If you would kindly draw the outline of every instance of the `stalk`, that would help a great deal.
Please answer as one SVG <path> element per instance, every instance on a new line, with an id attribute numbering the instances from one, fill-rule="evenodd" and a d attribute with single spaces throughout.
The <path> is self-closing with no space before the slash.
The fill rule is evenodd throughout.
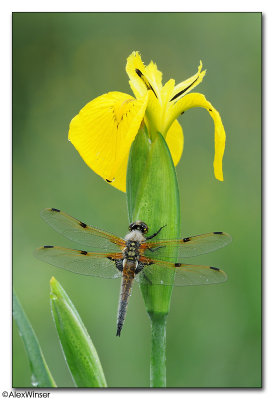
<path id="1" fill-rule="evenodd" d="M 166 330 L 167 314 L 150 313 L 151 325 L 151 347 L 150 370 L 150 387 L 166 387 Z"/>
<path id="2" fill-rule="evenodd" d="M 128 162 L 127 179 L 127 197 L 129 218 L 130 222 L 142 219 L 149 227 L 149 234 L 156 232 L 161 227 L 166 225 L 157 236 L 155 240 L 166 238 L 174 239 L 180 237 L 180 214 L 178 185 L 174 165 L 167 145 L 162 135 L 158 132 L 151 139 L 144 125 L 139 131 L 132 145 Z M 148 314 L 151 321 L 152 337 L 150 379 L 151 387 L 166 387 L 166 320 L 169 312 L 174 278 L 174 271 L 167 271 L 163 268 L 160 274 L 160 279 L 169 285 L 152 285 L 141 283 L 140 287 Z M 152 256 L 164 259 L 160 250 Z M 169 256 L 176 258 L 176 250 L 171 249 Z"/>

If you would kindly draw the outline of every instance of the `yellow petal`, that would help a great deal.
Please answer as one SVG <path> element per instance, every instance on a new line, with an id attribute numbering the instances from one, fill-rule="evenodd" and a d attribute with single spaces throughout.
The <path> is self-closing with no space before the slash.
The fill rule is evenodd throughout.
<path id="1" fill-rule="evenodd" d="M 145 74 L 152 87 L 153 87 L 159 99 L 159 97 L 162 86 L 162 72 L 157 69 L 157 65 L 153 62 L 151 61 L 147 67 L 145 67 Z"/>
<path id="2" fill-rule="evenodd" d="M 163 135 L 166 139 L 166 134 L 169 127 L 168 125 L 167 127 L 168 114 L 170 106 L 173 106 L 173 103 L 169 104 L 169 101 L 174 88 L 175 83 L 174 79 L 171 79 L 165 83 L 161 90 L 161 112 L 158 117 L 159 120 L 160 118 L 160 128 L 159 130 Z"/>
<path id="3" fill-rule="evenodd" d="M 122 171 L 121 167 L 128 157 L 131 144 L 135 137 L 143 120 L 147 102 L 147 95 L 141 99 L 137 100 L 126 94 L 118 92 L 111 92 L 98 97 L 89 103 L 82 109 L 78 115 L 74 117 L 70 124 L 69 139 L 75 147 L 83 159 L 90 168 L 108 182 L 112 182 L 114 187 L 118 187 L 114 182 L 118 182 L 119 189 L 125 191 L 125 181 L 124 186 L 120 184 L 121 176 L 127 171 Z"/>
<path id="4" fill-rule="evenodd" d="M 209 101 L 207 101 L 204 95 L 197 93 L 193 93 L 187 95 L 183 97 L 169 109 L 169 121 L 167 124 L 168 126 L 183 112 L 191 108 L 196 107 L 201 107 L 207 109 L 212 118 L 214 122 L 215 128 L 215 156 L 213 166 L 214 164 L 214 173 L 217 180 L 223 181 L 222 161 L 225 147 L 226 134 L 222 122 L 220 115 L 216 109 L 212 105 Z"/>
<path id="5" fill-rule="evenodd" d="M 154 94 L 156 98 L 159 98 L 162 86 L 161 81 L 162 77 L 162 73 L 158 70 L 156 64 L 152 62 L 146 67 L 143 63 L 140 54 L 137 52 L 133 52 L 127 59 L 126 71 L 130 79 L 129 83 L 134 94 L 138 98 L 142 97 L 147 91 L 151 90 Z"/>
<path id="6" fill-rule="evenodd" d="M 177 102 L 179 98 L 180 98 L 186 94 L 195 87 L 202 81 L 204 76 L 206 72 L 206 70 L 205 70 L 201 72 L 202 67 L 202 63 L 200 60 L 200 64 L 198 68 L 198 72 L 194 75 L 186 80 L 175 86 L 170 101 L 176 100 Z"/>
<path id="7" fill-rule="evenodd" d="M 127 165 L 129 156 L 129 152 L 128 151 L 121 163 L 116 173 L 116 177 L 113 182 L 109 182 L 110 185 L 121 191 L 126 192 L 126 183 Z"/>
<path id="8" fill-rule="evenodd" d="M 151 91 L 147 92 L 148 99 L 147 106 L 145 114 L 145 123 L 149 133 L 152 138 L 155 132 L 162 132 L 161 121 L 162 116 L 163 112 L 159 102 L 155 96 Z"/>
<path id="9" fill-rule="evenodd" d="M 167 103 L 170 99 L 174 90 L 174 87 L 175 83 L 174 79 L 169 79 L 162 88 L 161 91 L 162 107 L 165 108 L 167 104 Z"/>
<path id="10" fill-rule="evenodd" d="M 145 75 L 145 67 L 138 52 L 134 52 L 127 58 L 126 71 L 130 79 L 129 83 L 134 94 L 136 98 L 142 97 L 147 91 L 147 88 L 145 84 L 141 78 L 140 79 L 140 74 Z M 139 75 L 136 73 L 136 70 L 140 71 L 140 72 Z"/>
<path id="11" fill-rule="evenodd" d="M 183 131 L 182 128 L 177 120 L 175 120 L 168 131 L 166 137 L 166 141 L 168 146 L 175 166 L 177 165 L 181 157 L 183 151 L 184 141 Z"/>

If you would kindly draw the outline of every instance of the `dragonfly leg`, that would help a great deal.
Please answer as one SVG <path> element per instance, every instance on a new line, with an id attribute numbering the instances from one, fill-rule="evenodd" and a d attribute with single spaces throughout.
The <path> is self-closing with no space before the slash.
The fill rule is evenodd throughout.
<path id="1" fill-rule="evenodd" d="M 146 240 L 149 240 L 158 235 L 163 228 L 167 226 L 168 225 L 163 225 L 165 226 L 160 227 L 160 229 L 156 232 L 150 236 L 146 237 Z"/>
<path id="2" fill-rule="evenodd" d="M 123 272 L 123 260 L 121 259 L 119 260 L 114 260 L 116 265 L 116 268 L 121 272 Z"/>
<path id="3" fill-rule="evenodd" d="M 151 264 L 147 264 L 145 263 L 139 262 L 137 267 L 135 271 L 135 274 L 136 276 L 139 272 L 143 271 L 142 274 L 142 278 L 140 279 L 145 279 L 148 283 L 152 285 L 152 281 L 148 278 L 145 272 L 144 266 L 145 267 Z"/>
<path id="4" fill-rule="evenodd" d="M 146 249 L 152 252 L 154 252 L 162 248 L 167 247 L 165 246 L 159 246 L 155 248 L 148 248 Z"/>
<path id="5" fill-rule="evenodd" d="M 143 276 L 146 281 L 151 285 L 152 285 L 152 281 L 149 279 L 145 273 L 146 272 L 143 272 Z"/>
<path id="6" fill-rule="evenodd" d="M 138 265 L 136 269 L 135 270 L 135 275 L 142 271 L 144 267 L 144 264 L 142 262 L 138 262 Z"/>

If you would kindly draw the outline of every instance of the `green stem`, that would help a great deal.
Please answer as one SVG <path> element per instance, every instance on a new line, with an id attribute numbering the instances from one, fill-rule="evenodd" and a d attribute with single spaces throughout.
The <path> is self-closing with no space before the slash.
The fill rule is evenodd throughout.
<path id="1" fill-rule="evenodd" d="M 166 387 L 166 328 L 167 314 L 149 313 L 151 321 L 152 343 L 151 351 L 150 372 L 150 387 Z"/>

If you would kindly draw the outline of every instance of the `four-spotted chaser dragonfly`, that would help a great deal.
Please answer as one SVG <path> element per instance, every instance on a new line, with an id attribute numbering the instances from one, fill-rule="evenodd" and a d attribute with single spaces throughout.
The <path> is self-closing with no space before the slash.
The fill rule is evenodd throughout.
<path id="1" fill-rule="evenodd" d="M 144 222 L 138 221 L 129 224 L 129 232 L 123 239 L 88 225 L 72 217 L 57 209 L 51 208 L 41 212 L 42 218 L 54 229 L 69 239 L 89 248 L 101 252 L 91 252 L 84 250 L 77 250 L 53 246 L 43 246 L 36 250 L 36 256 L 40 259 L 53 265 L 80 274 L 108 278 L 122 278 L 121 290 L 117 324 L 117 336 L 120 336 L 121 331 L 125 317 L 127 306 L 132 284 L 134 280 L 150 285 L 175 285 L 179 286 L 209 284 L 224 282 L 227 278 L 225 273 L 216 267 L 186 264 L 181 262 L 183 258 L 196 256 L 210 252 L 223 247 L 232 241 L 229 234 L 222 232 L 214 232 L 175 240 L 163 239 L 156 241 L 150 241 L 160 232 L 163 227 L 150 236 L 145 236 L 148 232 L 148 227 Z M 171 261 L 164 261 L 159 258 L 167 258 Z"/>

